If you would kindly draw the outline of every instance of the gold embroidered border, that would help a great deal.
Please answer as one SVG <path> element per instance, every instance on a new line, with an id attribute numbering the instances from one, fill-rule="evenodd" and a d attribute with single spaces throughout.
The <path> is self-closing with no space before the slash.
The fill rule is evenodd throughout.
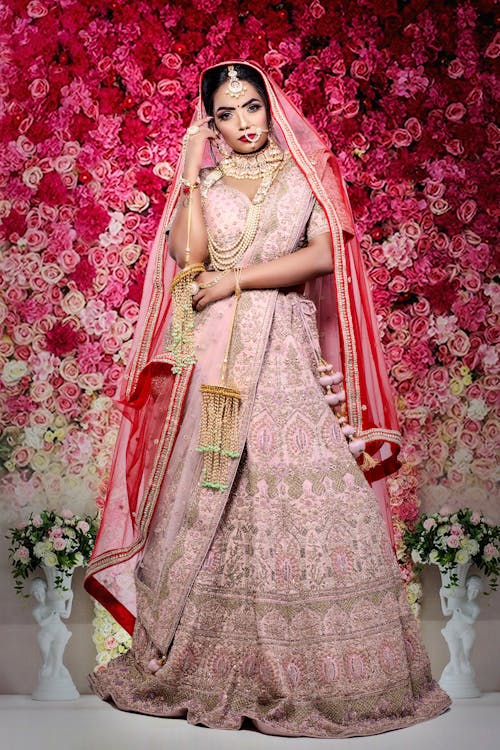
<path id="1" fill-rule="evenodd" d="M 164 294 L 163 284 L 164 264 L 164 256 L 166 249 L 166 230 L 178 198 L 180 187 L 176 172 L 174 177 L 175 186 L 170 195 L 162 215 L 158 232 L 159 240 L 155 241 L 154 248 L 155 256 L 152 282 L 153 286 L 153 291 L 144 327 L 141 333 L 140 341 L 135 352 L 134 357 L 127 376 L 126 398 L 130 399 L 136 387 L 141 371 L 146 364 L 149 356 L 152 337 L 156 326 Z"/>

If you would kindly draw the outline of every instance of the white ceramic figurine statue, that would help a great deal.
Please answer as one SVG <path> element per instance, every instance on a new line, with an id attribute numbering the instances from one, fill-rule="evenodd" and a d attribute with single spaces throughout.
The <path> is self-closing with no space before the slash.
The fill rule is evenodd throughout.
<path id="1" fill-rule="evenodd" d="M 481 694 L 476 684 L 474 671 L 470 661 L 470 656 L 475 637 L 474 624 L 480 612 L 479 604 L 474 601 L 483 588 L 483 580 L 478 576 L 470 576 L 467 581 L 465 587 L 440 588 L 440 595 L 443 614 L 452 617 L 441 631 L 448 645 L 450 653 L 450 660 L 444 669 L 439 682 L 440 686 L 453 698 L 470 698 L 477 697 Z"/>
<path id="2" fill-rule="evenodd" d="M 37 638 L 42 657 L 42 665 L 39 671 L 37 685 L 31 697 L 36 700 L 74 700 L 80 696 L 67 669 L 63 663 L 63 658 L 65 647 L 71 636 L 71 632 L 62 621 L 61 617 L 67 620 L 71 611 L 73 596 L 73 591 L 51 590 L 44 579 L 36 578 L 31 582 L 30 592 L 37 603 L 33 610 L 33 616 L 40 627 Z"/>

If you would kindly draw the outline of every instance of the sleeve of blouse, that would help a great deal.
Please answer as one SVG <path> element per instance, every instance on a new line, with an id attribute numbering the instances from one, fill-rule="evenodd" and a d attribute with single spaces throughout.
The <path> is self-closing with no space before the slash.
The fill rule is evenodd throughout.
<path id="1" fill-rule="evenodd" d="M 314 202 L 310 217 L 307 224 L 306 233 L 306 237 L 308 242 L 318 235 L 329 232 L 329 227 L 327 219 L 323 209 L 316 199 Z"/>

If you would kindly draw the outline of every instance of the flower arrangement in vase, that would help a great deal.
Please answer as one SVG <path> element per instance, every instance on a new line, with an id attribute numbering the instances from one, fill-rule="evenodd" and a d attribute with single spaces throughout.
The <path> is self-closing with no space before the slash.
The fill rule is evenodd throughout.
<path id="1" fill-rule="evenodd" d="M 403 543 L 417 567 L 427 564 L 435 564 L 439 566 L 441 573 L 448 576 L 447 587 L 456 586 L 460 584 L 457 571 L 459 566 L 469 567 L 472 563 L 485 575 L 492 590 L 497 589 L 497 580 L 500 573 L 500 527 L 477 511 L 467 507 L 449 512 L 445 507 L 438 513 L 421 515 L 414 527 L 406 530 L 403 536 Z"/>
<path id="2" fill-rule="evenodd" d="M 9 552 L 16 592 L 21 594 L 25 579 L 38 568 L 42 567 L 46 572 L 51 570 L 54 575 L 54 588 L 64 589 L 65 574 L 77 567 L 85 565 L 88 561 L 95 542 L 97 531 L 97 515 L 76 516 L 70 509 L 64 509 L 59 512 L 52 510 L 43 510 L 39 513 L 31 513 L 27 523 L 9 529 L 7 537 L 10 541 Z"/>

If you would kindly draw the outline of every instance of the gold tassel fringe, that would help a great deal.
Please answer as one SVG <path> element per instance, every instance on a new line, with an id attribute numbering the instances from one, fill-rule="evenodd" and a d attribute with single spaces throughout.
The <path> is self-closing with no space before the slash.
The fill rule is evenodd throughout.
<path id="1" fill-rule="evenodd" d="M 241 397 L 240 393 L 237 389 L 220 385 L 202 385 L 200 390 L 202 394 L 202 415 L 199 451 L 203 452 L 204 458 L 202 486 L 223 491 L 228 488 L 229 468 L 231 459 L 238 458 L 240 454 L 238 450 L 238 420 Z"/>
<path id="2" fill-rule="evenodd" d="M 218 385 L 203 384 L 200 389 L 202 396 L 201 413 L 200 444 L 198 448 L 204 455 L 202 486 L 223 491 L 229 487 L 229 475 L 231 459 L 239 458 L 240 454 L 238 449 L 239 431 L 239 414 L 241 399 L 241 394 L 237 388 L 227 385 L 227 369 L 237 309 L 241 291 L 239 280 L 240 269 L 235 267 L 235 298 L 227 343 L 221 371 L 220 381 Z"/>
<path id="3" fill-rule="evenodd" d="M 362 461 L 360 465 L 361 470 L 365 472 L 373 468 L 378 465 L 378 461 L 376 461 L 367 451 L 363 451 L 360 457 L 362 457 Z"/>
<path id="4" fill-rule="evenodd" d="M 174 277 L 170 287 L 172 303 L 171 350 L 175 363 L 172 371 L 177 374 L 185 367 L 195 363 L 194 343 L 193 334 L 195 314 L 192 305 L 192 287 L 195 277 L 206 269 L 201 263 L 187 266 Z"/>

